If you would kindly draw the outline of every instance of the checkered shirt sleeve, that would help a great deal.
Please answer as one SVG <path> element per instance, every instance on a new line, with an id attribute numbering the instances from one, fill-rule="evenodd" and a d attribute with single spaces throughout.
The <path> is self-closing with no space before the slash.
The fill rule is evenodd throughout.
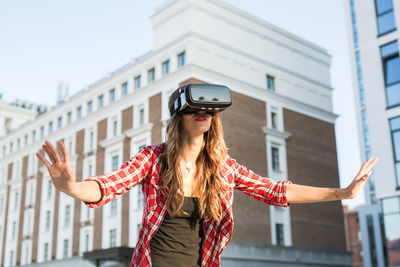
<path id="1" fill-rule="evenodd" d="M 285 207 L 290 206 L 290 203 L 287 203 L 286 194 L 288 184 L 293 183 L 287 180 L 281 181 L 275 181 L 265 177 L 258 175 L 252 171 L 243 166 L 239 164 L 233 159 L 228 157 L 229 165 L 231 165 L 234 172 L 235 189 L 239 190 L 248 195 L 256 199 L 264 202 L 270 205 Z"/>
<path id="2" fill-rule="evenodd" d="M 98 183 L 101 193 L 101 198 L 97 203 L 89 202 L 84 202 L 85 205 L 90 208 L 96 208 L 104 205 L 118 197 L 138 184 L 143 182 L 143 180 L 146 176 L 152 164 L 152 158 L 154 150 L 149 146 L 142 149 L 122 165 L 121 168 L 115 170 L 110 173 L 102 175 L 97 175 L 86 179 L 83 181 L 94 181 Z"/>

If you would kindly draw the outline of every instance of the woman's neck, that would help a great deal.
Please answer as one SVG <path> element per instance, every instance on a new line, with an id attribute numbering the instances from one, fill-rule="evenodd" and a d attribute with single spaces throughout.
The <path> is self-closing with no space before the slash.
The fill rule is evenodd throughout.
<path id="1" fill-rule="evenodd" d="M 203 142 L 203 135 L 198 135 L 200 136 L 183 136 L 182 145 L 181 159 L 186 163 L 196 164 L 195 163 L 197 158 L 201 150 Z"/>

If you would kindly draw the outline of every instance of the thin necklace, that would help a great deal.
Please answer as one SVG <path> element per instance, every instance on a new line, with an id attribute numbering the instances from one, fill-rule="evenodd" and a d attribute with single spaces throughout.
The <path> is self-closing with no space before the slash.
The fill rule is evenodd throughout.
<path id="1" fill-rule="evenodd" d="M 185 174 L 188 174 L 192 172 L 195 168 L 192 164 L 188 163 L 185 163 L 184 166 L 183 170 L 187 173 Z"/>

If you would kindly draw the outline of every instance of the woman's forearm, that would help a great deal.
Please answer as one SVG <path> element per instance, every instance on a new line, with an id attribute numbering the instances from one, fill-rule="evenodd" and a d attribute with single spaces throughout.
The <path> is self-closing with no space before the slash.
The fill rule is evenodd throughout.
<path id="1" fill-rule="evenodd" d="M 343 198 L 343 193 L 342 189 L 336 188 L 327 188 L 307 186 L 295 184 L 288 184 L 286 193 L 287 203 L 307 203 L 318 202 L 331 201 L 338 200 Z"/>
<path id="2" fill-rule="evenodd" d="M 81 182 L 76 182 L 73 189 L 69 192 L 64 192 L 67 194 L 79 200 L 87 202 L 95 203 L 99 201 L 100 201 L 101 197 L 102 197 L 99 185 L 97 182 L 93 181 L 85 181 Z"/>

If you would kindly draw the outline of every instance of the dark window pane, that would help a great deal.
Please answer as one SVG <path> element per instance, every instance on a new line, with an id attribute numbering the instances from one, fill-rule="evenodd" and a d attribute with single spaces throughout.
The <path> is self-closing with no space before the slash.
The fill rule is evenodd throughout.
<path id="1" fill-rule="evenodd" d="M 400 82 L 400 59 L 398 56 L 387 60 L 386 63 L 386 84 L 390 84 L 398 82 Z"/>
<path id="2" fill-rule="evenodd" d="M 279 223 L 277 223 L 276 226 L 276 241 L 277 245 L 284 245 L 284 231 L 283 224 Z"/>
<path id="3" fill-rule="evenodd" d="M 377 262 L 376 247 L 374 230 L 373 223 L 373 219 L 372 215 L 367 215 L 367 225 L 369 241 L 370 249 L 370 253 L 372 264 L 372 266 L 377 266 Z"/>
<path id="4" fill-rule="evenodd" d="M 379 34 L 383 34 L 393 30 L 396 29 L 394 18 L 394 14 L 393 11 L 382 15 L 381 15 L 377 18 L 378 22 L 378 26 Z"/>
<path id="5" fill-rule="evenodd" d="M 400 131 L 398 132 L 393 133 L 393 142 L 395 155 L 395 159 L 396 161 L 400 161 Z"/>

